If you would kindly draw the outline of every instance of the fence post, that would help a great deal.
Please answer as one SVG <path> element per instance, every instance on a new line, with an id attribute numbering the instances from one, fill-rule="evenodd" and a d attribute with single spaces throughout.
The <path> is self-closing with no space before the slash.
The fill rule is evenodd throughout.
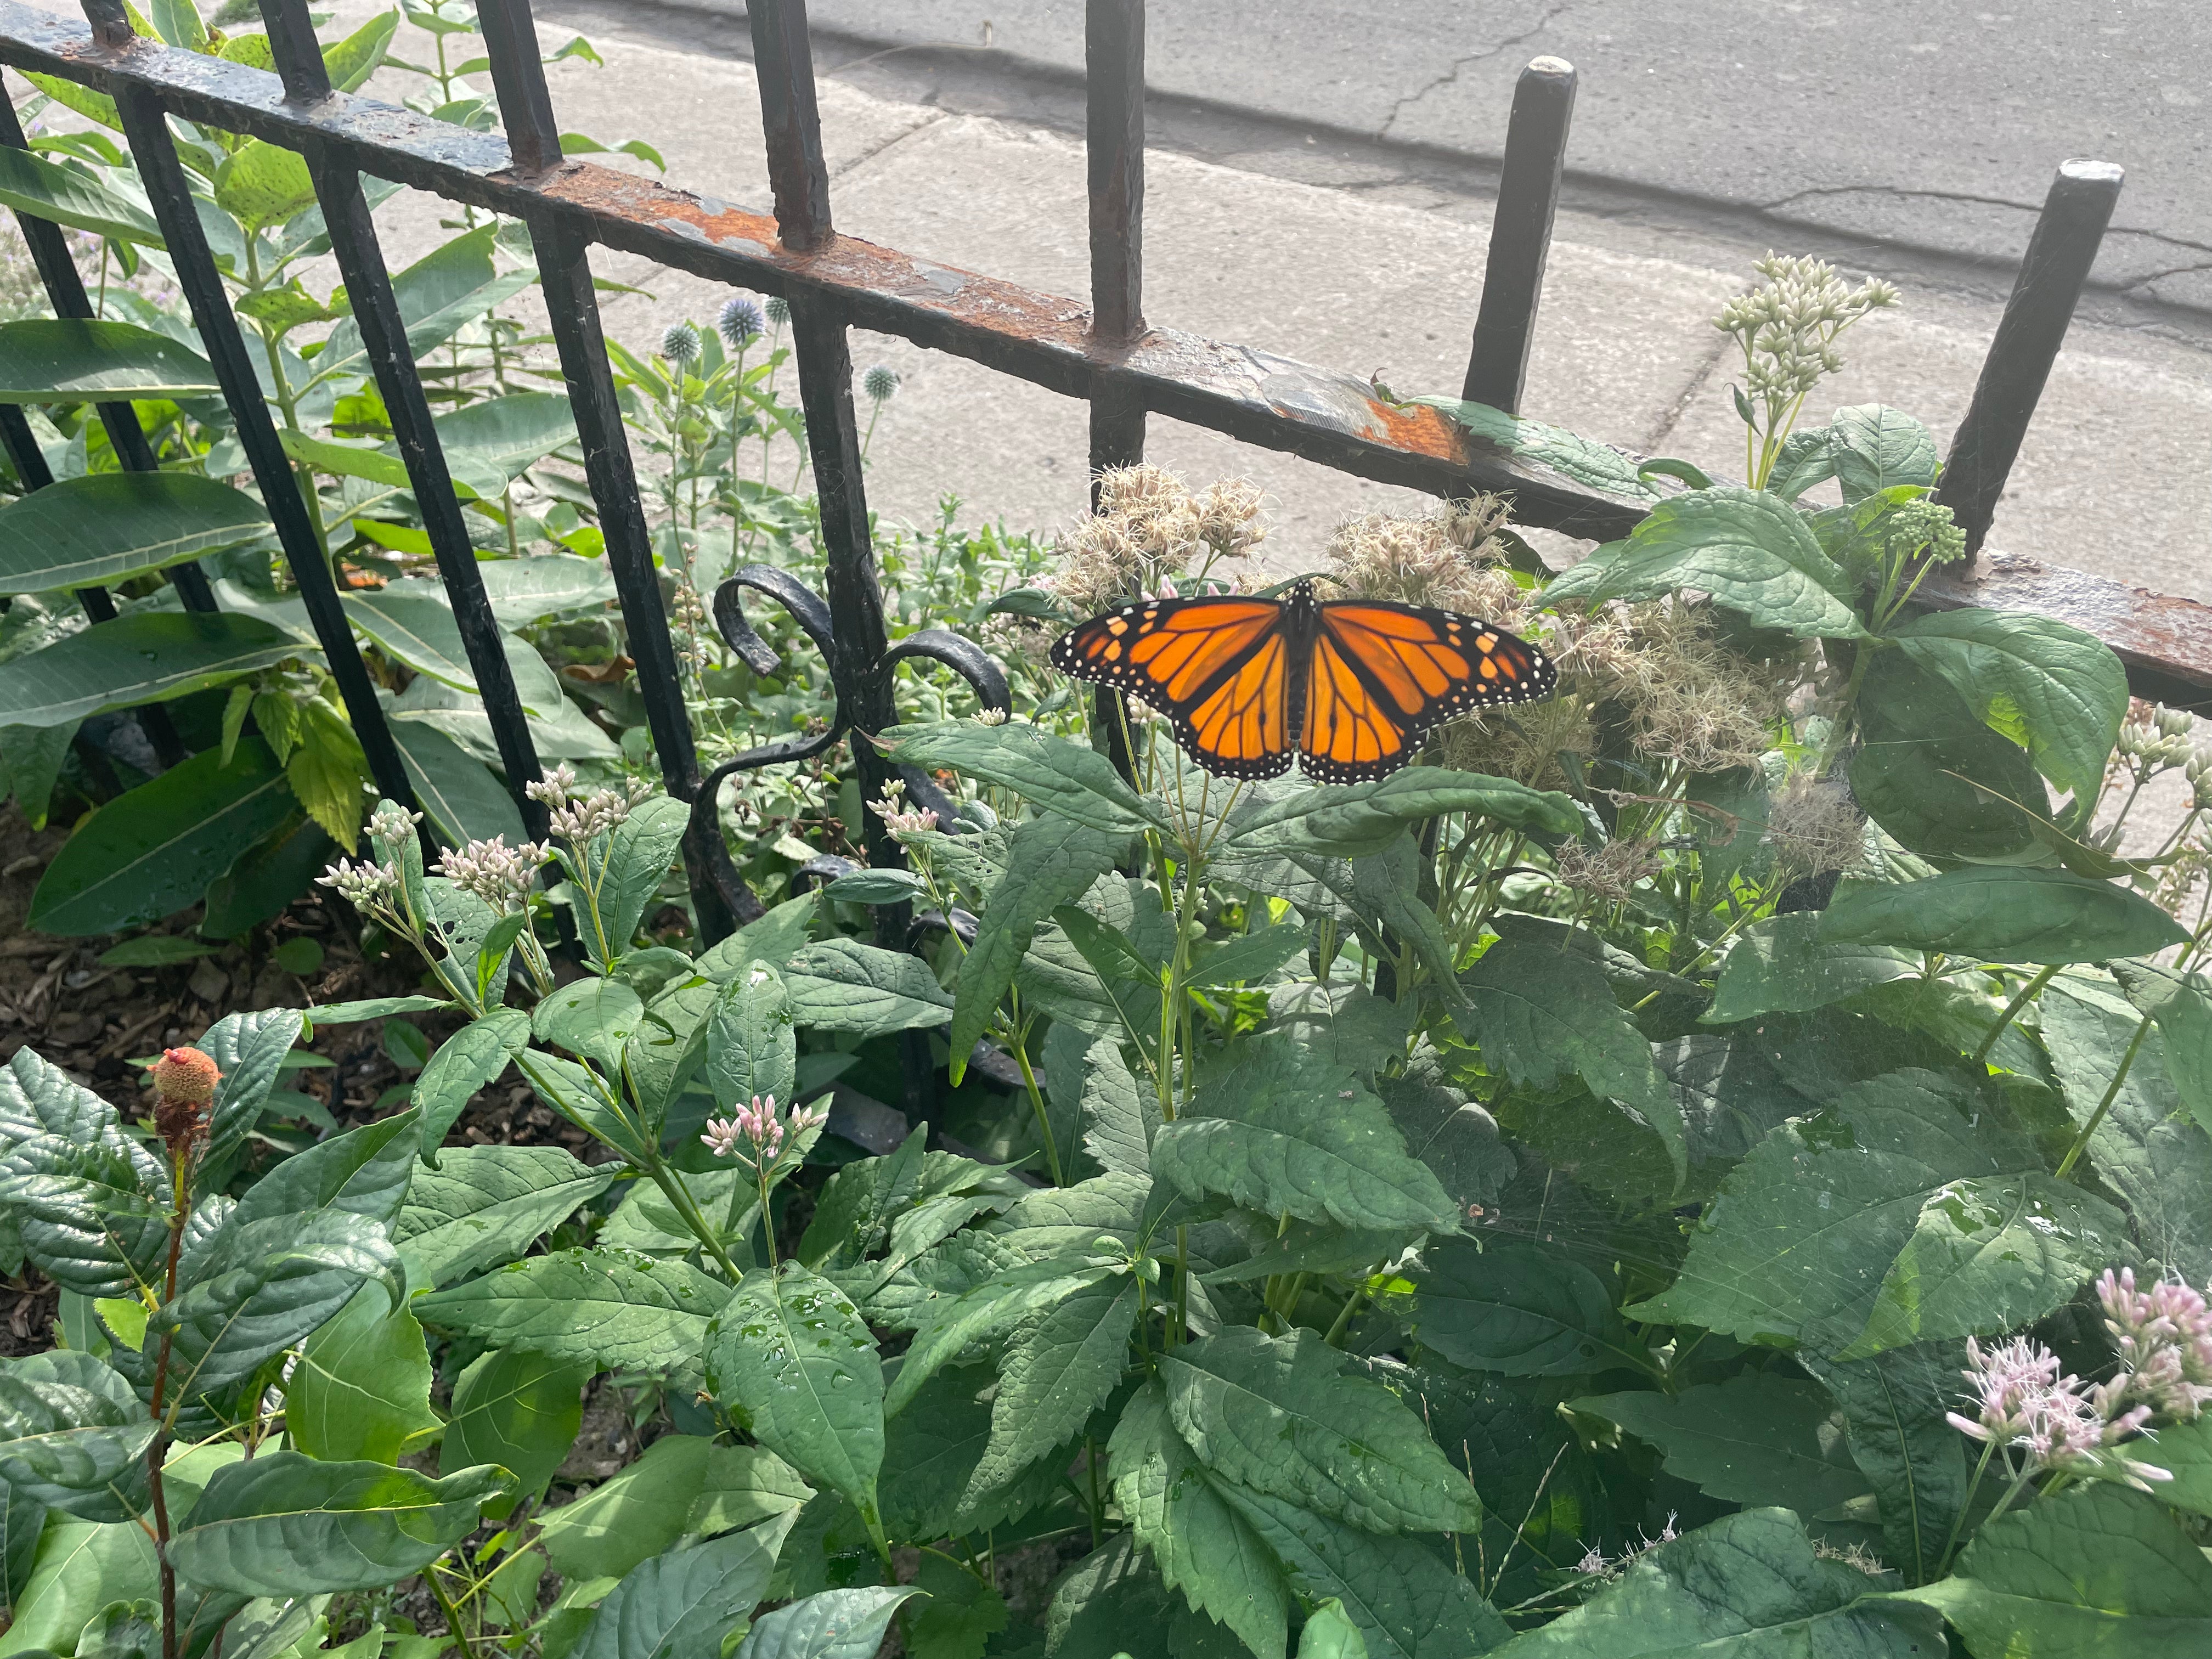
<path id="1" fill-rule="evenodd" d="M 1511 413 L 1519 412 L 1561 183 L 1564 159 L 1577 86 L 1574 66 L 1555 57 L 1538 57 L 1521 73 L 1513 100 L 1483 286 L 1462 397 Z"/>
<path id="2" fill-rule="evenodd" d="M 2093 160 L 2063 161 L 2053 179 L 1964 418 L 1955 431 L 1936 499 L 1951 508 L 1965 534 L 1970 559 L 1978 552 L 2094 263 L 2125 176 L 2122 167 Z"/>

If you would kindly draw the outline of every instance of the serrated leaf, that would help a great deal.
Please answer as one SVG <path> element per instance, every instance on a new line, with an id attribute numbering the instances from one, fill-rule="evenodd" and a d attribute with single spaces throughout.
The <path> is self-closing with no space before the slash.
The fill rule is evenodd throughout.
<path id="1" fill-rule="evenodd" d="M 690 820 L 687 805 L 665 796 L 655 796 L 638 804 L 608 837 L 605 871 L 595 916 L 588 906 L 579 924 L 598 937 L 586 942 L 607 968 L 629 950 L 647 907 L 678 856 L 680 843 Z"/>
<path id="2" fill-rule="evenodd" d="M 512 1485 L 503 1470 L 469 1468 L 436 1481 L 409 1470 L 368 1462 L 320 1462 L 296 1451 L 272 1451 L 216 1472 L 168 1547 L 179 1575 L 198 1584 L 254 1595 L 286 1597 L 385 1586 L 423 1567 L 476 1528 L 480 1502 Z"/>
<path id="3" fill-rule="evenodd" d="M 592 1169 L 559 1147 L 475 1146 L 448 1150 L 436 1169 L 417 1168 L 404 1206 L 392 1226 L 392 1237 L 408 1265 L 411 1284 L 439 1285 L 522 1255 L 537 1238 L 610 1186 L 615 1175 L 612 1168 Z"/>
<path id="4" fill-rule="evenodd" d="M 1006 1627 L 1011 1615 L 994 1583 L 939 1552 L 924 1552 L 915 1583 L 927 1598 L 908 1621 L 907 1650 L 912 1659 L 981 1659 L 990 1637 Z"/>
<path id="5" fill-rule="evenodd" d="M 1108 1171 L 1148 1177 L 1151 1169 L 1151 1143 L 1161 1122 L 1157 1096 L 1144 1090 L 1125 1060 L 1117 1038 L 1091 1039 L 1083 1051 L 1078 1107 L 1085 1126 L 1084 1149 Z"/>
<path id="6" fill-rule="evenodd" d="M 1552 1249 L 1515 1239 L 1490 1239 L 1480 1250 L 1471 1240 L 1451 1239 L 1430 1247 L 1419 1282 L 1415 1316 L 1420 1343 L 1458 1365 L 1518 1376 L 1586 1375 L 1619 1366 L 1650 1370 L 1650 1358 L 1622 1322 L 1603 1284 L 1591 1269 Z"/>
<path id="7" fill-rule="evenodd" d="M 1278 1340 L 1249 1328 L 1236 1328 L 1168 1351 L 1158 1361 L 1171 1421 L 1206 1467 L 1229 1480 L 1376 1532 L 1477 1530 L 1483 1507 L 1471 1487 L 1399 1399 L 1374 1382 L 1342 1373 L 1343 1356 L 1307 1329 Z"/>
<path id="8" fill-rule="evenodd" d="M 1028 1322 L 1017 1332 L 1000 1365 L 990 1445 L 973 1477 L 976 1488 L 986 1491 L 1008 1484 L 1024 1468 L 1077 1435 L 1095 1410 L 1105 1402 L 1127 1371 L 1139 1299 L 1134 1277 L 1122 1277 L 1088 1286 Z"/>
<path id="9" fill-rule="evenodd" d="M 643 1001 L 631 987 L 617 979 L 587 976 L 570 982 L 540 1000 L 530 1015 L 530 1033 L 539 1042 L 567 1050 L 590 1063 L 605 1076 L 618 1075 L 626 1048 L 642 1022 Z M 522 1045 L 518 1041 L 507 1052 L 518 1052 Z"/>
<path id="10" fill-rule="evenodd" d="M 574 1501 L 545 1513 L 539 1537 L 555 1568 L 574 1581 L 621 1577 L 644 1560 L 687 1538 L 714 1534 L 794 1511 L 815 1494 L 786 1464 L 762 1448 L 732 1446 L 684 1434 L 668 1434 L 653 1442 L 635 1462 Z"/>
<path id="11" fill-rule="evenodd" d="M 146 1508 L 148 1482 L 143 1460 L 155 1426 L 136 1393 L 121 1376 L 90 1354 L 64 1350 L 0 1361 L 0 1480 L 23 1499 L 89 1522 L 122 1522 Z"/>
<path id="12" fill-rule="evenodd" d="M 1901 410 L 1877 404 L 1843 407 L 1833 413 L 1827 431 L 1832 467 L 1846 501 L 1853 501 L 1876 492 L 1899 485 L 1933 486 L 1940 468 L 1935 440 L 1924 424 Z"/>
<path id="13" fill-rule="evenodd" d="M 997 1273 L 932 1312 L 908 1349 L 883 1402 L 885 1417 L 894 1417 L 902 1411 L 937 1369 L 957 1358 L 968 1346 L 1106 1279 L 1111 1267 L 1083 1265 L 1062 1258 L 1030 1262 Z"/>
<path id="14" fill-rule="evenodd" d="M 871 1659 L 881 1645 L 884 1632 L 898 1607 L 918 1592 L 913 1588 L 873 1587 L 824 1591 L 771 1611 L 756 1623 L 732 1659 Z"/>
<path id="15" fill-rule="evenodd" d="M 1827 1006 L 1874 986 L 1919 975 L 1920 964 L 1913 954 L 1891 946 L 1826 943 L 1820 939 L 1821 912 L 1807 911 L 1772 916 L 1751 924 L 1729 946 L 1723 960 L 1712 1005 L 1704 1019 L 1711 1024 L 1732 1023 L 1770 1012 L 1796 1012 Z"/>
<path id="16" fill-rule="evenodd" d="M 796 1036 L 790 1001 L 781 975 L 772 966 L 757 962 L 725 986 L 715 1000 L 707 1028 L 705 1069 L 707 1081 L 723 1111 L 744 1109 L 755 1099 L 773 1100 L 785 1106 L 795 1103 L 797 1060 Z"/>
<path id="17" fill-rule="evenodd" d="M 285 1059 L 301 1041 L 305 1020 L 302 1012 L 289 1008 L 229 1014 L 210 1027 L 196 1044 L 215 1061 L 222 1076 L 210 1110 L 210 1133 L 203 1159 L 211 1161 L 224 1156 L 242 1141 L 258 1121 Z"/>
<path id="18" fill-rule="evenodd" d="M 1406 824 L 1446 814 L 1462 813 L 1533 833 L 1573 834 L 1581 827 L 1581 817 L 1571 797 L 1556 792 L 1538 791 L 1505 778 L 1414 765 L 1369 782 L 1316 787 L 1285 793 L 1273 800 L 1256 799 L 1233 816 L 1218 850 L 1224 857 L 1250 856 L 1260 853 L 1354 858 L 1382 851 L 1395 841 Z"/>
<path id="19" fill-rule="evenodd" d="M 601 1369 L 637 1370 L 679 1378 L 695 1377 L 708 1325 L 731 1294 L 726 1284 L 684 1262 L 602 1250 L 568 1249 L 526 1259 L 496 1273 L 417 1298 L 413 1305 L 422 1321 L 501 1345 L 515 1346 Z"/>
<path id="20" fill-rule="evenodd" d="M 718 1655 L 731 1635 L 744 1628 L 753 1607 L 766 1595 L 776 1558 L 793 1517 L 787 1515 L 750 1529 L 665 1551 L 633 1567 L 602 1604 L 573 1652 L 575 1659 L 695 1659 L 695 1655 Z"/>
<path id="21" fill-rule="evenodd" d="M 910 1029 L 928 1029 L 945 1023 L 954 1000 L 939 986 L 927 962 L 907 952 L 889 951 L 847 938 L 799 945 L 781 967 L 795 1022 L 810 1028 L 873 1036 Z"/>
<path id="22" fill-rule="evenodd" d="M 1347 1069 L 1322 1062 L 1278 1037 L 1248 1041 L 1239 1064 L 1200 1086 L 1183 1115 L 1158 1130 L 1152 1150 L 1154 1172 L 1190 1197 L 1220 1192 L 1248 1208 L 1357 1228 L 1449 1230 L 1456 1225 L 1457 1210 L 1427 1167 L 1407 1155 L 1402 1138 L 1378 1099 Z"/>

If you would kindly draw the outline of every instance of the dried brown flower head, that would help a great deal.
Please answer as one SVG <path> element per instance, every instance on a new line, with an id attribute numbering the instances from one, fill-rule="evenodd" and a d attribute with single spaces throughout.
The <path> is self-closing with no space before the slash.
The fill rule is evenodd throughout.
<path id="1" fill-rule="evenodd" d="M 1644 840 L 1619 839 L 1607 842 L 1593 850 L 1579 842 L 1565 842 L 1555 855 L 1556 873 L 1563 884 L 1604 903 L 1625 901 L 1640 883 L 1657 872 L 1660 862 L 1655 843 Z"/>
<path id="2" fill-rule="evenodd" d="M 1498 613 L 1508 605 L 1516 614 L 1523 602 L 1522 592 L 1503 567 L 1505 553 L 1494 535 L 1505 521 L 1508 505 L 1497 496 L 1478 495 L 1468 500 L 1449 502 L 1420 517 L 1378 511 L 1340 525 L 1328 549 L 1332 574 L 1352 597 L 1387 599 L 1465 612 L 1512 628 L 1512 618 Z"/>
<path id="3" fill-rule="evenodd" d="M 1856 869 L 1865 860 L 1865 817 L 1844 782 L 1800 773 L 1791 776 L 1770 800 L 1766 839 L 1778 865 L 1793 878 Z"/>
<path id="4" fill-rule="evenodd" d="M 149 1070 L 158 1096 L 154 1117 L 155 1133 L 176 1159 L 188 1161 L 206 1127 L 206 1109 L 213 1098 L 222 1074 L 214 1059 L 194 1047 L 168 1048 Z"/>

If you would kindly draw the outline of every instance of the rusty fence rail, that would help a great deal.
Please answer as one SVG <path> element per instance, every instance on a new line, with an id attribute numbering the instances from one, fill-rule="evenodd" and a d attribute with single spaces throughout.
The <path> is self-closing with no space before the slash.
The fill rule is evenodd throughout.
<path id="1" fill-rule="evenodd" d="M 750 0 L 747 15 L 768 147 L 774 213 L 763 214 L 562 156 L 528 0 L 478 0 L 504 136 L 476 132 L 330 87 L 303 0 L 262 0 L 276 75 L 137 38 L 121 0 L 82 0 L 83 24 L 0 0 L 0 65 L 60 76 L 110 95 L 305 605 L 385 793 L 412 795 L 278 440 L 165 125 L 168 115 L 284 145 L 307 159 L 357 322 L 525 823 L 541 833 L 544 809 L 524 793 L 539 764 L 434 429 L 361 182 L 365 173 L 521 221 L 530 233 L 653 743 L 668 791 L 694 806 L 684 858 L 702 932 L 711 940 L 761 909 L 722 846 L 714 796 L 732 771 L 802 757 L 892 719 L 891 675 L 901 658 L 931 658 L 965 676 L 988 705 L 1005 706 L 1004 681 L 972 642 L 933 630 L 890 647 L 869 532 L 847 337 L 854 326 L 891 333 L 1089 403 L 1091 469 L 1139 460 L 1154 412 L 1349 472 L 1449 497 L 1477 489 L 1512 493 L 1519 521 L 1601 540 L 1625 534 L 1644 509 L 1472 438 L 1433 410 L 1394 407 L 1354 376 L 1147 324 L 1142 308 L 1145 0 L 1087 0 L 1090 305 L 870 245 L 835 229 L 804 0 Z M 748 586 L 786 606 L 824 655 L 838 699 L 831 731 L 758 749 L 701 775 L 592 285 L 594 245 L 787 301 L 827 566 L 823 595 L 766 566 L 742 569 L 714 598 L 718 624 L 741 656 L 762 652 L 738 601 Z M 2122 184 L 2118 167 L 2070 161 L 2059 169 L 1948 461 L 1942 495 L 1980 549 Z M 1540 58 L 1522 74 L 1516 95 L 1464 395 L 1517 413 L 1537 314 L 1577 84 L 1571 65 Z M 2212 713 L 2212 607 L 1999 555 L 1930 576 L 1922 596 L 1936 605 L 2002 605 L 2075 622 L 2117 650 L 2138 694 Z M 53 226 L 24 222 L 58 315 L 89 315 L 82 287 Z M 153 458 L 127 406 L 100 410 L 126 467 L 151 467 Z M 34 486 L 44 471 L 27 434 L 0 421 L 0 434 Z M 188 609 L 213 605 L 198 571 L 179 568 L 178 586 Z M 863 742 L 855 757 L 872 794 L 886 781 L 884 761 Z M 896 849 L 870 821 L 871 859 L 896 863 Z M 0 118 L 0 143 L 24 144 L 11 111 Z M 112 602 L 95 589 L 80 597 L 96 620 Z M 157 717 L 149 736 L 174 745 Z"/>

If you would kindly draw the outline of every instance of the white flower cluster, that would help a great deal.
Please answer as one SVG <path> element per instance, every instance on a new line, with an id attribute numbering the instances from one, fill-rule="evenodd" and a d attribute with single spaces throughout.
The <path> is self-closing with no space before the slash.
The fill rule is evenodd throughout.
<path id="1" fill-rule="evenodd" d="M 902 804 L 906 785 L 896 778 L 885 783 L 883 799 L 867 802 L 868 809 L 876 814 L 894 839 L 935 830 L 940 820 L 934 810 L 909 808 Z"/>
<path id="2" fill-rule="evenodd" d="M 471 842 L 463 848 L 445 853 L 439 866 L 441 872 L 463 890 L 477 897 L 497 914 L 506 915 L 525 907 L 548 851 L 544 843 L 526 842 L 511 849 L 501 836 Z"/>
<path id="3" fill-rule="evenodd" d="M 528 796 L 548 805 L 551 834 L 579 848 L 587 847 L 598 836 L 623 823 L 635 806 L 652 793 L 652 785 L 641 780 L 629 780 L 622 790 L 601 787 L 586 796 L 575 793 L 576 777 L 573 767 L 562 763 L 526 787 Z"/>
<path id="4" fill-rule="evenodd" d="M 331 888 L 360 911 L 380 908 L 399 884 L 399 874 L 395 866 L 375 864 L 365 860 L 357 863 L 342 858 L 317 878 L 318 884 Z"/>
<path id="5" fill-rule="evenodd" d="M 1854 289 L 1844 283 L 1828 263 L 1807 257 L 1784 257 L 1770 252 L 1753 267 L 1767 280 L 1759 289 L 1730 300 L 1712 320 L 1717 329 L 1737 338 L 1746 354 L 1747 391 L 1753 397 L 1787 401 L 1808 392 L 1824 375 L 1839 371 L 1844 362 L 1833 343 L 1840 331 L 1869 312 L 1898 305 L 1899 291 L 1889 283 L 1873 278 Z"/>

